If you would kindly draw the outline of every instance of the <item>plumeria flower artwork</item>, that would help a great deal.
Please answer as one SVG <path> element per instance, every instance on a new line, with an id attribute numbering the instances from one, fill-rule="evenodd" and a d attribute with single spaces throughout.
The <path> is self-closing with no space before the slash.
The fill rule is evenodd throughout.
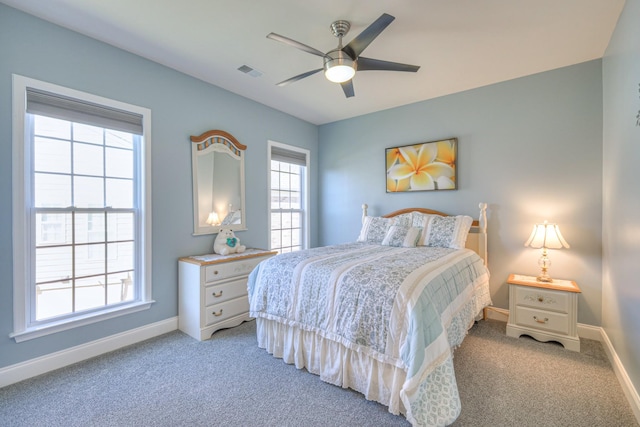
<path id="1" fill-rule="evenodd" d="M 386 183 L 387 192 L 395 192 L 418 191 L 456 189 L 456 172 L 457 138 L 386 149 Z"/>

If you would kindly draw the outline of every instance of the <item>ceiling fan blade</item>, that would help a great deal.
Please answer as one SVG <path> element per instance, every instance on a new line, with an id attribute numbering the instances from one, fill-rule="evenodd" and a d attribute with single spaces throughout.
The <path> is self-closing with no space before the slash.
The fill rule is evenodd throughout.
<path id="1" fill-rule="evenodd" d="M 420 66 L 406 64 L 393 62 L 374 59 L 362 57 L 359 57 L 357 61 L 357 71 L 379 70 L 390 71 L 395 71 L 416 72 L 419 70 Z"/>
<path id="2" fill-rule="evenodd" d="M 325 57 L 326 54 L 314 48 L 281 35 L 271 32 L 266 37 L 273 40 L 278 41 L 283 43 L 297 48 L 304 51 L 318 56 Z"/>
<path id="3" fill-rule="evenodd" d="M 342 50 L 354 59 L 356 59 L 375 38 L 396 18 L 388 14 L 384 13 L 376 20 L 345 46 Z"/>
<path id="4" fill-rule="evenodd" d="M 278 86 L 284 86 L 289 84 L 295 82 L 312 75 L 324 69 L 321 68 L 317 69 L 306 72 L 288 79 L 276 84 Z"/>
<path id="5" fill-rule="evenodd" d="M 349 98 L 354 96 L 354 89 L 352 80 L 348 80 L 348 81 L 341 83 L 342 88 L 346 97 Z"/>

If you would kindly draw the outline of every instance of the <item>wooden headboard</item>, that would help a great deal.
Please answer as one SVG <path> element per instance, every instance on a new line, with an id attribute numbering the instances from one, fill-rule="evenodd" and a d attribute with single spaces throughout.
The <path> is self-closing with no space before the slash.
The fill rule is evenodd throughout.
<path id="1" fill-rule="evenodd" d="M 484 260 L 484 264 L 488 266 L 487 237 L 487 219 L 486 215 L 487 203 L 479 203 L 479 214 L 478 219 L 473 221 L 466 242 L 466 248 L 473 250 Z M 389 218 L 412 212 L 418 212 L 426 214 L 445 216 L 451 215 L 438 211 L 424 208 L 406 208 L 389 213 L 381 216 Z M 362 215 L 363 221 L 367 215 L 368 205 L 363 203 L 362 208 Z"/>

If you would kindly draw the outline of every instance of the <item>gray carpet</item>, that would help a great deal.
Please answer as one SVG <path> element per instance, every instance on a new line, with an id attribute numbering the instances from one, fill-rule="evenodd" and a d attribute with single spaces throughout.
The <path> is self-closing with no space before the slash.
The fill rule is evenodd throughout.
<path id="1" fill-rule="evenodd" d="M 389 414 L 384 406 L 365 400 L 360 394 L 321 382 L 317 377 L 274 358 L 256 346 L 254 321 L 236 328 L 220 331 L 210 341 L 198 342 L 177 331 L 96 358 L 0 389 L 0 425 L 5 426 L 289 426 L 407 426 L 408 422 L 402 417 Z M 505 336 L 505 323 L 490 320 L 481 322 L 473 328 L 454 357 L 463 410 L 455 426 L 638 426 L 599 342 L 583 340 L 581 353 L 568 352 L 555 343 L 540 343 L 525 337 L 516 340 Z"/>

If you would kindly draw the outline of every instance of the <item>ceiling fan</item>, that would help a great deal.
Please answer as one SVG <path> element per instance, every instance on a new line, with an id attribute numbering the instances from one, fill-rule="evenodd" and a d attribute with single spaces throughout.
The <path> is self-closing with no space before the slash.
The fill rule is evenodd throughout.
<path id="1" fill-rule="evenodd" d="M 287 44 L 309 53 L 322 57 L 324 62 L 323 68 L 314 69 L 290 78 L 276 84 L 282 86 L 295 82 L 324 70 L 326 78 L 333 82 L 340 83 L 347 98 L 355 96 L 352 79 L 356 71 L 380 70 L 387 71 L 394 71 L 417 72 L 420 67 L 418 66 L 361 57 L 360 55 L 366 48 L 396 17 L 384 13 L 376 20 L 345 46 L 342 46 L 342 39 L 350 29 L 350 22 L 343 20 L 339 20 L 332 23 L 330 28 L 334 36 L 339 37 L 338 47 L 326 53 L 287 37 L 272 33 L 268 34 L 267 38 Z"/>

